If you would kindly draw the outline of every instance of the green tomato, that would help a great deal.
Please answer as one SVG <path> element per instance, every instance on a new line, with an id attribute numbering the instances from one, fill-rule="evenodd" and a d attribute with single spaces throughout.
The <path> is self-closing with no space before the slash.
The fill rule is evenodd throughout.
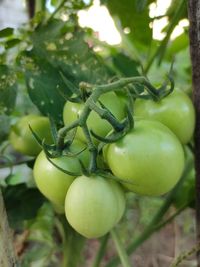
<path id="1" fill-rule="evenodd" d="M 125 206 L 125 197 L 124 192 L 118 183 L 106 179 L 100 176 L 94 176 L 88 177 L 84 176 L 80 176 L 74 180 L 69 189 L 66 196 L 65 203 L 65 211 L 66 217 L 70 225 L 79 233 L 87 238 L 97 238 L 102 236 L 109 232 L 118 222 L 122 216 L 124 212 Z"/>
<path id="2" fill-rule="evenodd" d="M 173 188 L 181 176 L 184 166 L 184 152 L 181 144 L 175 135 L 164 125 L 156 121 L 140 120 L 142 121 L 135 121 L 135 127 L 128 134 L 116 142 L 105 146 L 104 156 L 107 163 L 114 175 L 130 183 L 123 183 L 124 187 L 136 193 L 143 195 L 156 196 L 164 194 Z"/>
<path id="3" fill-rule="evenodd" d="M 152 101 L 154 100 L 138 99 L 136 100 L 134 106 L 134 115 L 140 118 L 145 119 L 157 120 L 164 124 L 174 132 L 177 137 L 178 137 L 182 144 L 188 143 L 191 139 L 194 131 L 195 121 L 195 113 L 193 104 L 189 97 L 185 93 L 181 91 L 174 91 L 173 93 L 164 98 L 158 102 Z"/>
<path id="4" fill-rule="evenodd" d="M 113 115 L 119 120 L 122 120 L 125 116 L 124 106 L 121 102 L 117 95 L 113 92 L 109 92 L 107 93 L 102 95 L 99 100 L 104 104 L 106 108 L 110 110 Z M 97 113 L 93 111 L 89 115 L 87 123 L 90 131 L 91 130 L 92 130 L 97 134 L 104 137 L 108 134 L 112 127 L 106 120 L 101 119 Z M 82 112 L 84 107 L 84 103 L 74 103 L 67 101 L 64 107 L 63 114 L 64 125 L 68 125 L 73 122 L 80 116 Z M 78 128 L 76 138 L 80 139 L 80 140 L 85 142 L 86 140 L 83 132 L 81 128 Z M 99 103 L 98 106 L 100 106 Z"/>
<path id="5" fill-rule="evenodd" d="M 64 206 L 64 202 L 67 191 L 69 187 L 73 181 L 75 177 L 67 174 L 63 172 L 54 166 L 46 157 L 45 153 L 42 151 L 36 159 L 33 170 L 33 173 L 37 187 L 45 197 L 55 204 L 54 206 L 60 209 L 61 211 L 61 207 Z M 85 150 L 76 157 L 68 157 L 64 156 L 57 158 L 52 159 L 53 162 L 61 168 L 71 172 L 81 172 L 80 162 L 77 160 L 80 159 L 86 167 L 89 163 L 89 150 Z M 81 142 L 75 139 L 71 147 L 71 151 L 76 153 L 84 149 L 85 145 Z"/>
<path id="6" fill-rule="evenodd" d="M 126 203 L 125 202 L 124 192 L 123 194 L 122 189 L 121 185 L 113 180 L 110 179 L 108 182 L 110 183 L 117 200 L 117 204 L 118 208 L 117 209 L 118 212 L 117 213 L 116 220 L 115 220 L 117 224 L 119 222 L 121 218 L 124 213 Z"/>
<path id="7" fill-rule="evenodd" d="M 48 118 L 46 117 L 41 116 L 37 115 L 29 115 L 22 117 L 12 128 L 9 137 L 10 142 L 15 150 L 25 155 L 33 156 L 37 156 L 42 149 L 35 139 L 29 128 L 29 123 L 35 133 L 42 139 L 45 139 L 46 144 L 50 144 L 53 142 L 51 132 L 50 123 Z"/>

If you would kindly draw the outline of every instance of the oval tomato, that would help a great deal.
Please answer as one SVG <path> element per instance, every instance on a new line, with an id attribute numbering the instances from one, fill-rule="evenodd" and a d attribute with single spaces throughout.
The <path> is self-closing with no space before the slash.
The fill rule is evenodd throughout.
<path id="1" fill-rule="evenodd" d="M 124 212 L 125 206 L 125 197 L 124 192 L 118 183 L 111 181 L 99 176 L 85 177 L 87 176 L 80 176 L 74 180 L 69 189 L 66 196 L 65 203 L 65 211 L 66 217 L 70 225 L 78 232 L 82 235 L 88 238 L 97 238 L 102 236 L 111 230 L 115 224 L 119 221 L 122 216 Z"/>
<path id="2" fill-rule="evenodd" d="M 104 104 L 106 108 L 110 110 L 113 115 L 119 120 L 123 119 L 125 115 L 124 106 L 121 102 L 117 95 L 113 92 L 109 92 L 107 93 L 102 95 L 99 100 Z M 93 111 L 92 111 L 89 116 L 87 121 L 88 127 L 89 129 L 94 131 L 97 134 L 101 136 L 105 137 L 112 128 L 112 126 L 105 120 L 101 119 L 97 113 Z M 80 116 L 84 107 L 84 103 L 74 103 L 67 101 L 64 107 L 63 114 L 64 125 L 68 125 L 70 124 L 74 121 Z M 86 141 L 84 134 L 82 130 L 83 129 L 78 128 L 76 138 L 80 139 L 82 141 Z M 100 106 L 99 103 L 98 106 Z"/>
<path id="3" fill-rule="evenodd" d="M 156 121 L 150 121 L 143 120 L 139 121 L 135 121 L 135 127 L 125 136 L 116 142 L 106 146 L 104 152 L 104 156 L 107 163 L 114 175 L 131 183 L 122 183 L 125 187 L 134 192 L 139 194 L 153 196 L 161 195 L 169 191 L 178 181 L 182 173 L 184 166 L 184 154 L 182 146 L 176 136 L 164 125 Z"/>
<path id="4" fill-rule="evenodd" d="M 145 119 L 157 120 L 164 124 L 173 131 L 180 141 L 184 144 L 188 143 L 191 139 L 194 131 L 195 121 L 195 113 L 192 101 L 190 99 L 184 92 L 180 91 L 175 91 L 169 95 L 161 100 L 157 102 L 153 101 L 154 100 L 138 99 L 136 100 L 134 106 L 134 115 L 140 118 Z"/>
<path id="5" fill-rule="evenodd" d="M 41 116 L 37 115 L 28 115 L 23 117 L 12 127 L 9 138 L 10 142 L 16 151 L 18 151 L 25 155 L 34 156 L 38 155 L 39 153 L 42 149 L 35 139 L 29 128 L 29 124 L 36 133 L 41 139 L 45 139 L 46 144 L 51 144 L 53 140 L 52 139 L 52 138 L 49 119 L 46 117 Z"/>
<path id="6" fill-rule="evenodd" d="M 61 207 L 64 206 L 64 202 L 67 191 L 69 187 L 73 181 L 75 177 L 67 174 L 55 167 L 52 163 L 48 161 L 44 152 L 42 151 L 37 157 L 34 165 L 33 172 L 36 184 L 38 188 L 45 197 L 55 204 L 55 207 L 62 210 Z M 80 158 L 86 167 L 89 163 L 89 150 L 85 150 L 76 157 L 68 157 L 64 156 L 57 158 L 51 159 L 54 163 L 63 169 L 72 172 L 81 172 L 80 164 L 78 160 Z M 81 142 L 75 139 L 71 147 L 71 151 L 76 153 L 84 149 L 85 145 Z"/>

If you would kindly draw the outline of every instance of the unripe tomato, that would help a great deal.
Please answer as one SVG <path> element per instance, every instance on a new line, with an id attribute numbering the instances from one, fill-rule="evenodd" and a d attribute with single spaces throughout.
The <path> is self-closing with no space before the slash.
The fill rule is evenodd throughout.
<path id="1" fill-rule="evenodd" d="M 82 235 L 88 238 L 96 238 L 100 237 L 104 235 L 108 232 L 115 226 L 122 216 L 124 212 L 125 206 L 125 197 L 124 192 L 118 183 L 106 179 L 100 176 L 91 176 L 93 177 L 80 176 L 74 180 L 69 189 L 66 196 L 65 203 L 65 211 L 66 217 L 70 225 L 78 232 Z"/>
<path id="2" fill-rule="evenodd" d="M 195 121 L 195 113 L 194 108 L 192 102 L 188 96 L 184 92 L 180 91 L 175 91 L 169 95 L 161 100 L 157 102 L 153 101 L 154 100 L 138 99 L 136 100 L 134 106 L 134 115 L 140 118 L 145 119 L 157 120 L 164 124 L 174 132 L 177 137 L 178 137 L 182 144 L 187 144 L 191 139 L 194 131 Z"/>
<path id="3" fill-rule="evenodd" d="M 34 165 L 33 172 L 36 184 L 38 188 L 45 197 L 55 204 L 55 206 L 61 210 L 61 207 L 64 206 L 64 202 L 67 191 L 69 187 L 73 181 L 75 177 L 65 173 L 55 167 L 52 163 L 48 161 L 44 152 L 42 151 L 37 157 Z M 64 156 L 57 158 L 51 159 L 54 163 L 63 169 L 72 172 L 81 172 L 80 165 L 78 158 L 87 166 L 89 162 L 89 150 L 85 150 L 76 157 L 68 157 Z M 84 149 L 85 145 L 81 142 L 75 139 L 71 147 L 71 151 L 75 153 L 80 151 Z"/>
<path id="4" fill-rule="evenodd" d="M 140 120 L 142 121 L 135 121 L 135 127 L 128 134 L 116 142 L 106 146 L 104 152 L 104 156 L 107 163 L 114 175 L 129 182 L 123 184 L 126 188 L 136 193 L 143 195 L 156 196 L 164 194 L 174 187 L 181 176 L 184 166 L 184 154 L 182 146 L 176 136 L 164 125 L 156 121 Z"/>
<path id="5" fill-rule="evenodd" d="M 107 93 L 102 95 L 99 100 L 104 104 L 107 109 L 111 111 L 111 112 L 118 120 L 122 120 L 123 119 L 125 115 L 124 106 L 121 102 L 117 95 L 113 92 L 109 92 Z M 98 135 L 105 137 L 112 128 L 112 126 L 105 120 L 101 119 L 97 113 L 93 111 L 92 111 L 89 116 L 87 122 L 89 130 L 92 130 Z M 84 103 L 74 103 L 67 101 L 64 107 L 63 114 L 64 125 L 68 125 L 70 124 L 74 121 L 80 116 L 84 107 Z M 86 141 L 84 134 L 81 128 L 78 128 L 76 138 L 80 139 L 82 141 Z M 98 106 L 100 106 L 99 103 Z"/>
<path id="6" fill-rule="evenodd" d="M 51 144 L 52 142 L 52 138 L 49 119 L 46 117 L 41 116 L 37 115 L 28 115 L 23 117 L 12 127 L 9 138 L 10 142 L 16 151 L 18 151 L 25 155 L 34 156 L 38 155 L 39 153 L 42 149 L 35 139 L 29 128 L 29 123 L 35 133 L 42 139 L 45 139 L 46 144 Z"/>
<path id="7" fill-rule="evenodd" d="M 123 190 L 120 184 L 116 182 L 115 181 L 110 179 L 110 180 L 107 181 L 111 184 L 112 188 L 113 191 L 116 196 L 118 208 L 117 210 L 118 210 L 116 219 L 116 223 L 118 223 L 119 222 L 121 218 L 124 213 L 125 207 L 125 203 L 126 205 L 125 200 L 124 193 L 121 191 Z"/>

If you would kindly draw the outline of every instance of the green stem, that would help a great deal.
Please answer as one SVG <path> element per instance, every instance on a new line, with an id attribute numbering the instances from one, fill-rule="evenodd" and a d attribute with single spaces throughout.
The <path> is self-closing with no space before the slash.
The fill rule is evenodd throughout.
<path id="1" fill-rule="evenodd" d="M 63 215 L 57 215 L 58 219 L 56 222 L 56 226 L 62 240 L 62 245 L 61 243 L 63 257 L 62 260 L 61 267 L 72 267 L 70 266 L 76 267 L 81 266 L 80 263 L 82 259 L 81 258 L 82 251 L 84 247 L 85 240 L 86 239 L 82 237 L 72 229 L 68 223 L 67 224 L 66 217 Z"/>
<path id="2" fill-rule="evenodd" d="M 102 119 L 106 119 L 113 127 L 117 132 L 123 130 L 124 126 L 119 122 L 118 121 L 113 115 L 110 111 L 105 108 L 101 108 L 96 105 L 97 104 L 92 101 L 90 103 L 90 108 L 96 112 Z"/>
<path id="3" fill-rule="evenodd" d="M 139 76 L 139 77 L 122 78 L 119 80 L 115 82 L 109 84 L 97 86 L 92 89 L 95 89 L 90 96 L 86 101 L 82 112 L 79 118 L 71 124 L 60 129 L 58 133 L 58 138 L 57 145 L 58 149 L 62 149 L 64 145 L 64 139 L 67 132 L 78 126 L 82 127 L 86 122 L 89 115 L 92 110 L 90 107 L 95 103 L 96 103 L 101 95 L 108 92 L 113 91 L 121 90 L 121 88 L 131 83 L 136 84 L 143 84 L 151 95 L 153 99 L 158 100 L 159 98 L 159 91 L 151 85 L 149 81 L 144 77 Z M 87 87 L 90 88 L 94 87 L 94 86 L 86 84 Z"/>
<path id="4" fill-rule="evenodd" d="M 57 152 L 61 152 L 64 148 L 64 143 L 65 137 L 69 131 L 79 126 L 82 127 L 85 136 L 90 150 L 92 155 L 90 165 L 90 172 L 94 172 L 96 169 L 96 162 L 97 150 L 94 145 L 88 129 L 86 123 L 91 111 L 93 110 L 99 114 L 103 118 L 107 120 L 112 126 L 116 132 L 120 132 L 124 129 L 126 125 L 126 120 L 124 123 L 120 123 L 106 108 L 99 108 L 96 103 L 101 95 L 109 92 L 114 91 L 121 90 L 121 88 L 131 83 L 134 84 L 143 84 L 148 92 L 156 102 L 160 99 L 160 91 L 153 87 L 148 80 L 144 77 L 138 76 L 140 77 L 136 77 L 122 78 L 115 82 L 109 84 L 97 86 L 91 85 L 84 82 L 80 83 L 80 87 L 84 90 L 89 89 L 93 89 L 91 94 L 86 101 L 83 109 L 78 119 L 71 124 L 60 129 L 58 133 L 57 144 Z M 128 121 L 130 124 L 130 128 L 133 125 L 132 114 L 127 114 Z"/>
<path id="5" fill-rule="evenodd" d="M 102 238 L 101 241 L 100 247 L 94 260 L 92 267 L 99 267 L 100 264 L 103 257 L 104 257 L 105 253 L 105 252 L 109 238 L 109 234 L 108 234 Z"/>
<path id="6" fill-rule="evenodd" d="M 71 124 L 60 129 L 58 132 L 57 146 L 58 150 L 62 149 L 64 146 L 64 140 L 67 133 L 69 131 L 79 126 L 79 120 L 74 121 L 72 124 Z"/>
<path id="7" fill-rule="evenodd" d="M 153 98 L 157 99 L 157 98 L 159 95 L 159 93 L 157 89 L 153 87 L 147 79 L 146 77 L 138 76 L 134 77 L 122 78 L 121 79 L 115 82 L 105 85 L 101 85 L 96 87 L 96 89 L 100 89 L 101 90 L 101 94 L 106 93 L 110 91 L 114 91 L 121 90 L 121 88 L 131 83 L 134 84 L 141 84 L 145 86 L 147 91 L 151 94 Z"/>
<path id="8" fill-rule="evenodd" d="M 169 223 L 183 211 L 187 208 L 190 203 L 186 203 L 172 215 L 167 219 L 163 222 L 160 223 L 155 226 L 154 231 L 158 231 L 159 230 Z"/>
<path id="9" fill-rule="evenodd" d="M 89 169 L 89 173 L 90 173 L 94 172 L 97 168 L 97 160 L 96 162 L 97 156 L 97 150 L 94 144 L 93 143 L 91 136 L 89 132 L 89 130 L 86 123 L 84 124 L 86 125 L 82 126 L 82 129 L 85 135 L 87 141 L 88 147 L 88 148 L 91 154 L 91 159 Z"/>
<path id="10" fill-rule="evenodd" d="M 119 257 L 121 261 L 123 267 L 131 267 L 127 253 L 121 240 L 116 230 L 117 229 L 112 229 L 111 231 L 111 235 L 114 242 L 119 255 Z"/>
<path id="11" fill-rule="evenodd" d="M 46 2 L 46 0 L 36 0 L 35 3 L 35 14 L 38 12 L 45 12 Z"/>
<path id="12" fill-rule="evenodd" d="M 155 226 L 159 224 L 161 220 L 166 213 L 173 202 L 174 197 L 178 190 L 182 184 L 184 180 L 184 178 L 188 173 L 191 168 L 192 164 L 192 162 L 187 162 L 185 168 L 184 172 L 181 179 L 175 187 L 167 197 L 165 201 L 162 205 L 158 211 L 152 219 L 150 223 L 144 230 L 141 234 L 140 236 L 139 236 L 128 246 L 127 251 L 128 255 L 130 255 L 132 253 L 145 241 L 157 230 L 158 230 Z M 119 257 L 115 257 L 108 263 L 106 267 L 114 267 L 118 265 L 119 263 Z M 159 228 L 160 230 L 160 228 L 162 224 L 160 224 Z"/>
<path id="13" fill-rule="evenodd" d="M 67 0 L 65 0 L 61 1 L 61 2 L 50 16 L 46 21 L 47 24 L 57 13 L 64 5 Z"/>
<path id="14" fill-rule="evenodd" d="M 62 240 L 62 249 L 63 253 L 61 254 L 63 254 L 62 263 L 62 267 L 67 267 L 68 257 L 67 258 L 67 253 L 65 252 L 66 244 L 67 244 L 66 235 L 64 228 L 64 226 L 61 220 L 57 217 L 55 219 L 55 225 L 60 237 Z"/>
<path id="15" fill-rule="evenodd" d="M 169 25 L 169 26 L 166 37 L 163 39 L 159 47 L 158 48 L 152 56 L 148 62 L 145 68 L 144 69 L 144 73 L 147 74 L 153 63 L 155 59 L 157 59 L 158 56 L 160 56 L 159 59 L 159 63 L 158 63 L 160 66 L 161 61 L 165 51 L 165 48 L 173 31 L 179 20 L 183 10 L 185 4 L 185 0 L 182 0 L 177 8 L 177 10 L 174 15 Z"/>

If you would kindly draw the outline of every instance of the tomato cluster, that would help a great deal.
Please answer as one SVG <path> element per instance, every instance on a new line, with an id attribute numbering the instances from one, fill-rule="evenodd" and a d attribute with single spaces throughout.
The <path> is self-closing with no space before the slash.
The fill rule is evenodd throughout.
<path id="1" fill-rule="evenodd" d="M 174 91 L 173 93 L 156 102 L 150 99 L 146 100 L 137 98 L 134 103 L 133 119 L 135 125 L 119 138 L 102 146 L 98 151 L 102 156 L 104 163 L 97 163 L 100 167 L 92 172 L 87 172 L 94 158 L 94 149 L 91 149 L 91 141 L 96 149 L 100 142 L 92 136 L 89 146 L 84 130 L 79 125 L 74 138 L 67 148 L 75 156 L 71 157 L 63 154 L 50 158 L 39 147 L 31 134 L 28 123 L 41 138 L 51 143 L 50 126 L 47 118 L 31 115 L 25 117 L 14 126 L 10 135 L 10 140 L 16 150 L 22 153 L 34 156 L 39 153 L 36 159 L 33 171 L 36 184 L 41 193 L 48 198 L 59 212 L 64 212 L 69 223 L 77 232 L 88 238 L 97 238 L 109 232 L 119 221 L 123 215 L 125 208 L 125 194 L 127 190 L 141 195 L 158 196 L 165 194 L 174 187 L 182 175 L 185 163 L 183 144 L 187 144 L 191 140 L 194 129 L 195 120 L 193 104 L 187 95 L 179 91 Z M 98 109 L 105 108 L 118 122 L 126 120 L 125 104 L 113 91 L 101 95 L 97 104 Z M 91 109 L 87 117 L 88 134 L 92 131 L 103 138 L 108 138 L 113 131 L 111 124 L 104 118 Z M 68 101 L 64 106 L 63 115 L 63 120 L 66 128 L 72 124 L 82 115 L 85 105 L 84 103 L 76 103 Z"/>

